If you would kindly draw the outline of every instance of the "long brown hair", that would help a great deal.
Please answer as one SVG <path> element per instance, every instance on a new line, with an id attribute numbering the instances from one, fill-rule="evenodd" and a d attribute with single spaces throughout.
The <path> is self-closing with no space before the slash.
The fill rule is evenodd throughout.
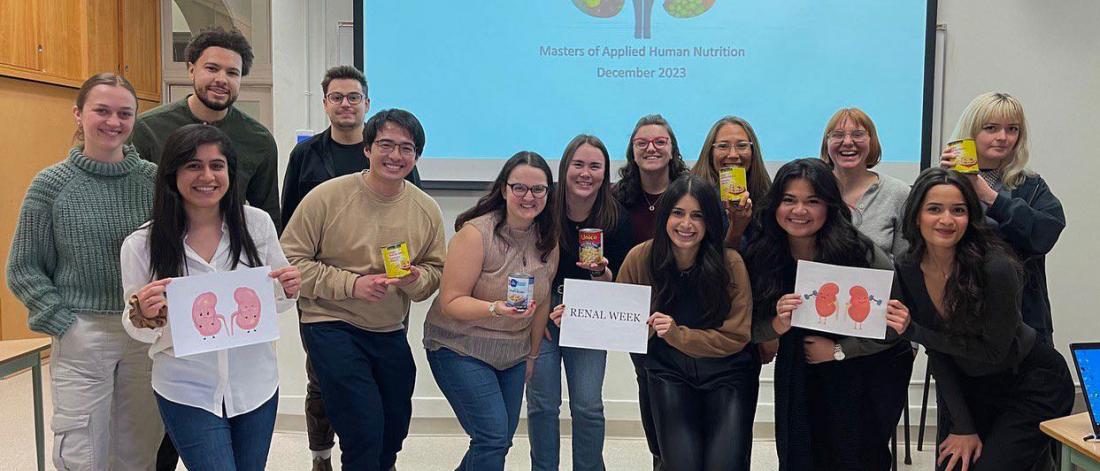
<path id="1" fill-rule="evenodd" d="M 95 74 L 84 81 L 79 90 L 75 103 L 76 108 L 82 113 L 88 96 L 93 88 L 100 85 L 105 85 L 121 87 L 129 91 L 134 98 L 135 104 L 135 108 L 138 99 L 134 88 L 126 78 L 120 75 L 108 72 Z M 82 125 L 78 123 L 73 136 L 73 142 L 78 142 L 83 143 L 84 139 L 84 135 Z M 136 107 L 134 112 L 137 112 Z"/>
<path id="2" fill-rule="evenodd" d="M 718 169 L 714 165 L 712 155 L 712 147 L 721 128 L 726 125 L 733 125 L 740 126 L 746 133 L 752 143 L 752 152 L 751 161 L 746 174 L 749 194 L 755 198 L 759 198 L 766 194 L 771 185 L 771 180 L 765 167 L 759 140 L 751 125 L 744 119 L 730 114 L 716 121 L 706 136 L 697 161 L 690 172 L 702 178 L 712 185 L 717 187 L 719 183 Z"/>
<path id="3" fill-rule="evenodd" d="M 553 203 L 553 209 L 559 220 L 559 244 L 563 251 L 568 251 L 573 254 L 576 250 L 577 240 L 567 235 L 571 232 L 568 229 L 569 222 L 566 202 L 567 184 L 565 176 L 576 152 L 582 145 L 589 145 L 599 150 L 603 156 L 603 161 L 605 176 L 597 192 L 593 206 L 587 218 L 581 222 L 585 228 L 598 228 L 608 232 L 617 226 L 621 216 L 622 209 L 618 202 L 614 199 L 610 190 L 610 159 L 608 150 L 600 139 L 592 135 L 580 134 L 571 140 L 564 150 L 558 169 L 559 180 Z"/>
<path id="4" fill-rule="evenodd" d="M 673 181 L 683 174 L 688 172 L 688 168 L 683 161 L 676 137 L 668 121 L 658 114 L 644 116 L 638 120 L 627 144 L 626 156 L 626 165 L 621 168 L 619 172 L 620 179 L 615 186 L 615 198 L 625 206 L 630 206 L 642 197 L 640 170 L 635 160 L 633 141 L 641 127 L 652 125 L 662 126 L 669 134 L 671 149 L 670 148 L 671 157 L 668 165 L 669 181 Z"/>
<path id="5" fill-rule="evenodd" d="M 503 195 L 503 191 L 510 191 L 507 186 L 507 179 L 515 168 L 521 165 L 527 165 L 540 170 L 545 174 L 549 188 L 546 197 L 548 203 L 535 219 L 538 235 L 537 247 L 540 252 L 540 258 L 542 262 L 546 262 L 550 254 L 557 245 L 557 237 L 556 232 L 557 227 L 555 211 L 549 205 L 550 200 L 554 198 L 555 191 L 551 169 L 545 160 L 537 153 L 530 151 L 520 151 L 514 155 L 505 163 L 494 182 L 490 185 L 488 192 L 479 199 L 473 207 L 462 213 L 456 218 L 455 231 L 459 231 L 466 222 L 483 215 L 495 212 L 498 218 L 494 231 L 498 235 L 506 223 L 506 202 Z"/>

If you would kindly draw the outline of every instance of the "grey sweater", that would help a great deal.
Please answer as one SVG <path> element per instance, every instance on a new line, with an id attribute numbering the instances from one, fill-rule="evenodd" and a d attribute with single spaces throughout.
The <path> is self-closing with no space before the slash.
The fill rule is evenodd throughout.
<path id="1" fill-rule="evenodd" d="M 882 173 L 875 172 L 880 179 L 869 187 L 852 210 L 852 221 L 858 230 L 894 259 L 907 250 L 907 244 L 902 237 L 902 212 L 911 187 L 898 179 Z"/>
<path id="2" fill-rule="evenodd" d="M 67 159 L 39 172 L 25 195 L 10 252 L 7 270 L 8 286 L 29 310 L 28 324 L 31 330 L 55 336 L 61 336 L 74 321 L 76 312 L 118 314 L 124 308 L 119 261 L 119 254 L 123 239 L 149 218 L 152 205 L 156 166 L 140 158 L 133 146 L 125 146 L 125 158 L 119 163 L 105 163 L 86 158 L 79 148 L 73 148 Z"/>

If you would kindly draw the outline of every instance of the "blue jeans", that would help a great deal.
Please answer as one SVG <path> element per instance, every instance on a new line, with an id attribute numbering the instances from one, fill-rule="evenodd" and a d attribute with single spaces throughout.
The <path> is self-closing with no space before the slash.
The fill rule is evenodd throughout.
<path id="1" fill-rule="evenodd" d="M 340 442 L 342 469 L 371 471 L 388 470 L 393 467 L 409 430 L 412 409 L 411 400 L 414 388 L 416 368 L 404 330 L 383 333 L 366 331 L 343 321 L 302 324 L 301 330 L 319 386 L 325 410 Z"/>
<path id="2" fill-rule="evenodd" d="M 471 438 L 470 446 L 456 470 L 486 471 L 503 470 L 506 456 L 512 444 L 512 439 L 518 425 L 524 386 L 525 361 L 504 370 L 498 370 L 478 359 L 460 354 L 444 347 L 434 351 L 427 351 L 427 356 L 434 378 L 450 404 L 463 428 Z"/>
<path id="3" fill-rule="evenodd" d="M 558 470 L 560 449 L 559 414 L 561 403 L 561 370 L 564 362 L 568 388 L 573 437 L 572 460 L 574 471 L 601 471 L 605 469 L 602 456 L 605 432 L 604 409 L 602 399 L 602 389 L 606 364 L 606 351 L 558 346 L 559 328 L 551 322 L 547 328 L 554 340 L 542 339 L 533 375 L 527 390 L 528 431 L 531 448 L 532 471 Z"/>
<path id="4" fill-rule="evenodd" d="M 191 471 L 261 471 L 265 469 L 275 422 L 278 402 L 278 391 L 273 397 L 255 410 L 231 418 L 219 417 L 205 410 L 169 401 L 158 394 L 155 395 L 165 428 L 186 468 Z"/>

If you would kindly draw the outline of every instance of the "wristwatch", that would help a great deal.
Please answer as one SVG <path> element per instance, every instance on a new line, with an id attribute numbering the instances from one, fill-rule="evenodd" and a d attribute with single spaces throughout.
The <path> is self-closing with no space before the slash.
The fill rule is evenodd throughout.
<path id="1" fill-rule="evenodd" d="M 496 308 L 496 302 L 494 301 L 495 302 L 490 302 L 488 307 L 488 311 L 492 317 L 498 317 L 501 315 L 497 313 Z"/>
<path id="2" fill-rule="evenodd" d="M 845 354 L 840 344 L 835 342 L 834 346 L 833 357 L 835 361 L 841 361 L 845 359 Z"/>

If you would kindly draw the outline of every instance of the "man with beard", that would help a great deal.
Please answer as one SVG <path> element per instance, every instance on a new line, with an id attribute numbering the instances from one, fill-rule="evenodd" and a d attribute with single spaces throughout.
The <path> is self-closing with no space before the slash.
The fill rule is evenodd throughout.
<path id="1" fill-rule="evenodd" d="M 287 225 L 305 195 L 322 183 L 339 176 L 361 172 L 371 166 L 365 154 L 364 118 L 370 107 L 366 80 L 362 72 L 351 66 L 343 65 L 329 68 L 321 83 L 323 92 L 322 103 L 331 125 L 327 130 L 297 144 L 291 153 L 283 181 L 282 202 L 282 219 Z M 309 447 L 313 455 L 313 471 L 331 471 L 331 450 L 334 445 L 334 431 L 326 413 L 317 378 L 307 352 L 306 362 L 307 382 L 305 405 L 306 422 Z M 404 179 L 419 187 L 420 180 L 415 166 Z"/>
<path id="2" fill-rule="evenodd" d="M 156 163 L 160 161 L 164 142 L 173 131 L 187 124 L 204 123 L 217 127 L 229 136 L 238 155 L 238 162 L 235 176 L 242 196 L 252 205 L 268 212 L 277 228 L 281 229 L 283 223 L 279 209 L 277 171 L 278 161 L 276 144 L 271 134 L 262 124 L 233 106 L 239 94 L 241 79 L 249 73 L 254 57 L 252 49 L 246 38 L 238 30 L 227 31 L 219 27 L 203 30 L 192 39 L 184 51 L 187 58 L 189 78 L 193 81 L 194 93 L 179 101 L 163 105 L 138 116 L 131 139 L 142 158 Z"/>
<path id="3" fill-rule="evenodd" d="M 289 161 L 283 180 L 282 201 L 282 221 L 286 224 L 302 199 L 308 192 L 325 181 L 338 176 L 360 172 L 370 167 L 370 162 L 364 155 L 364 117 L 370 109 L 367 82 L 362 72 L 352 66 L 342 65 L 329 68 L 322 81 L 322 104 L 330 123 L 329 128 L 297 144 L 290 154 Z M 422 182 L 415 167 L 405 179 L 420 188 Z"/>

